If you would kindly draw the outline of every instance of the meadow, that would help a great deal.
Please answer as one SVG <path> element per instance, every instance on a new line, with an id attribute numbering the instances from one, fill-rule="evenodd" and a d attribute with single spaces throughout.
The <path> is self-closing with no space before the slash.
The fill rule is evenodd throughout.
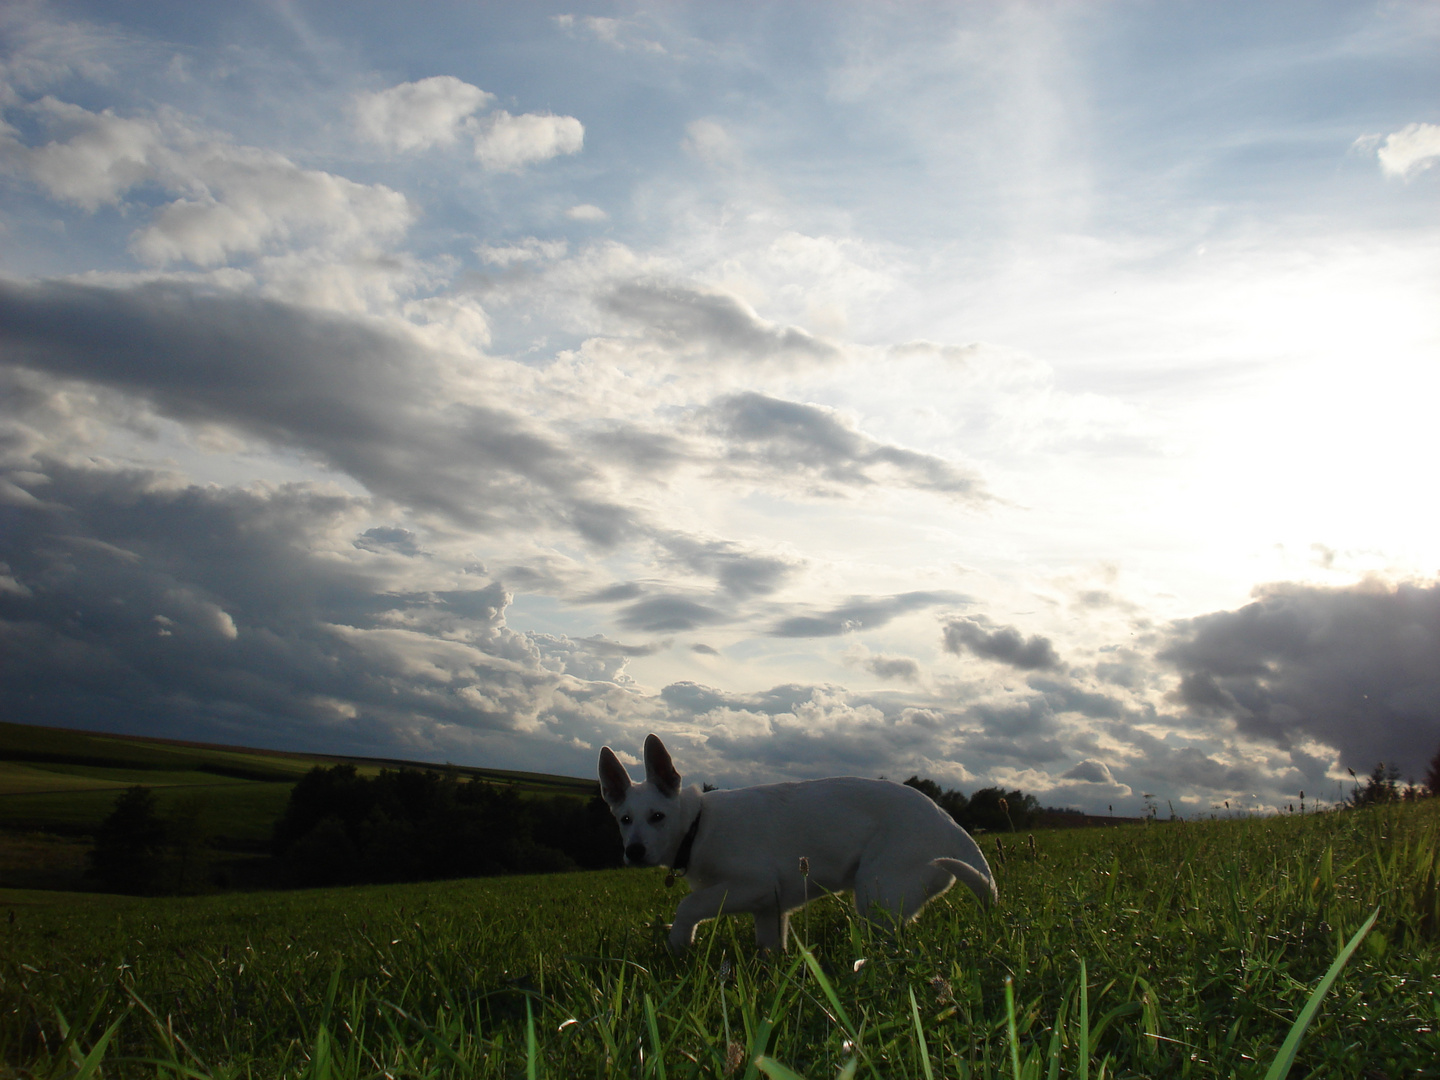
<path id="1" fill-rule="evenodd" d="M 854 1077 L 966 1078 L 1277 1077 L 1285 1074 L 1287 1035 L 1347 945 L 1354 947 L 1299 1040 L 1290 1077 L 1440 1077 L 1440 799 L 1370 809 L 1258 819 L 1158 823 L 981 838 L 999 881 L 1001 902 L 987 913 L 955 889 L 897 935 L 875 932 L 836 898 L 822 898 L 793 922 L 801 946 L 782 956 L 755 955 L 748 918 L 724 919 L 702 928 L 694 953 L 669 956 L 660 933 L 684 887 L 666 890 L 661 871 L 613 871 L 392 886 L 160 899 L 0 891 L 0 1055 L 10 1076 L 341 1077 Z"/>
<path id="2" fill-rule="evenodd" d="M 284 812 L 295 784 L 313 767 L 352 764 L 360 776 L 373 777 L 386 768 L 417 767 L 469 778 L 525 796 L 569 795 L 590 797 L 595 781 L 527 772 L 218 746 L 0 722 L 0 886 L 77 890 L 95 887 L 85 871 L 91 836 L 114 807 L 118 794 L 135 784 L 153 790 L 160 814 L 199 817 L 210 849 L 231 879 L 249 880 L 268 876 L 259 856 L 268 853 L 275 823 Z"/>

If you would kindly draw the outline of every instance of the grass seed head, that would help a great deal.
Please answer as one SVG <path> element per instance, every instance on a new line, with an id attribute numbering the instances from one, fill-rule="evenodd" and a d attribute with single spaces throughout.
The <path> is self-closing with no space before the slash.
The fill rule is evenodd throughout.
<path id="1" fill-rule="evenodd" d="M 745 1049 L 740 1043 L 732 1041 L 727 1044 L 723 1071 L 723 1075 L 727 1077 L 731 1076 L 738 1072 L 745 1063 Z"/>

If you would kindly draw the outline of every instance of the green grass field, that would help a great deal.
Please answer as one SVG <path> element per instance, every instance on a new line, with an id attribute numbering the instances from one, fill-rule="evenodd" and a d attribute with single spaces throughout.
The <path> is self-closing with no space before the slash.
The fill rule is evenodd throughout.
<path id="1" fill-rule="evenodd" d="M 524 796 L 566 794 L 589 797 L 597 787 L 592 780 L 535 773 L 371 759 L 285 753 L 0 723 L 0 885 L 69 889 L 88 888 L 85 857 L 90 837 L 113 809 L 117 795 L 134 784 L 154 789 L 160 813 L 203 814 L 211 847 L 227 859 L 229 880 L 254 883 L 254 856 L 268 849 L 274 824 L 284 811 L 293 784 L 316 765 L 353 764 L 361 776 L 374 776 L 384 768 L 413 767 L 447 770 L 513 789 Z"/>
<path id="2" fill-rule="evenodd" d="M 0 892 L 0 1056 L 17 1076 L 330 1077 L 548 1076 L 733 1077 L 1179 1077 L 1273 1078 L 1287 1034 L 1341 950 L 1378 908 L 1378 917 L 1321 1002 L 1288 1075 L 1295 1077 L 1440 1077 L 1440 903 L 1436 896 L 1440 800 L 1385 808 L 1275 819 L 1158 824 L 1037 834 L 1034 855 L 1023 837 L 1004 837 L 1007 859 L 993 859 L 1002 900 L 988 914 L 955 889 L 898 936 L 875 933 L 835 899 L 823 899 L 794 921 L 810 955 L 755 956 L 748 919 L 724 919 L 702 930 L 696 952 L 678 961 L 665 951 L 659 932 L 684 887 L 666 891 L 659 872 L 626 871 L 163 900 Z"/>

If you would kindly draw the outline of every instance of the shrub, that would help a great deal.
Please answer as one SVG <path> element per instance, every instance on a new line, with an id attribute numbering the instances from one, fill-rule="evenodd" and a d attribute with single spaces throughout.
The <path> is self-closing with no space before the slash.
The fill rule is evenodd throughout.
<path id="1" fill-rule="evenodd" d="M 165 862 L 166 827 L 158 812 L 155 794 L 148 788 L 136 784 L 119 795 L 111 812 L 100 826 L 89 858 L 91 872 L 106 887 L 120 892 L 148 894 L 160 891 Z"/>

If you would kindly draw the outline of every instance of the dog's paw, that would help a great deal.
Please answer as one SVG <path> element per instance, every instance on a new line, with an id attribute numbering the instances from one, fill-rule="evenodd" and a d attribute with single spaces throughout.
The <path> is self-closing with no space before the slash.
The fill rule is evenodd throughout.
<path id="1" fill-rule="evenodd" d="M 671 926 L 669 930 L 667 941 L 672 952 L 678 956 L 687 953 L 692 945 L 693 929 L 688 930 L 684 927 L 677 927 Z"/>

